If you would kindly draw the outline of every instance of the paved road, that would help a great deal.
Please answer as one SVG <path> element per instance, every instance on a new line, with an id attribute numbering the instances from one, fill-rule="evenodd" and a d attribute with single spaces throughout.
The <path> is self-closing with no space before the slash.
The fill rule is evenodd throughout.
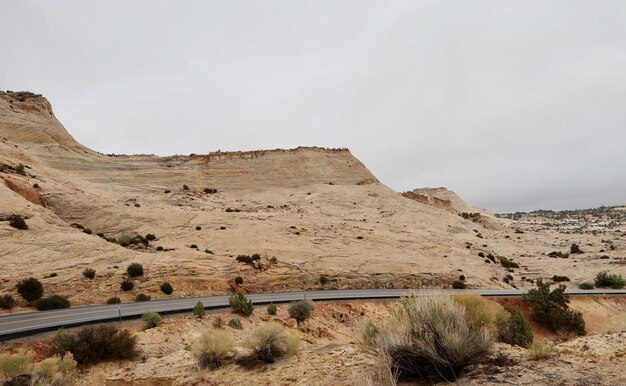
<path id="1" fill-rule="evenodd" d="M 140 317 L 146 311 L 164 313 L 187 312 L 191 311 L 197 302 L 201 301 L 206 309 L 215 309 L 228 307 L 228 296 L 212 296 L 207 297 L 183 298 L 177 299 L 130 303 L 115 305 L 98 305 L 48 311 L 21 313 L 10 315 L 0 316 L 0 341 L 8 339 L 12 337 L 28 335 L 43 331 L 96 322 Z M 439 290 L 377 289 L 356 290 L 299 291 L 279 293 L 251 294 L 247 296 L 255 304 L 284 303 L 303 299 L 320 300 L 349 300 L 397 298 L 408 295 L 412 292 L 419 294 L 448 294 L 477 293 L 483 296 L 521 296 L 526 292 L 522 290 L 455 290 L 451 289 Z M 608 295 L 626 295 L 626 290 L 569 290 L 566 292 L 573 296 Z"/>

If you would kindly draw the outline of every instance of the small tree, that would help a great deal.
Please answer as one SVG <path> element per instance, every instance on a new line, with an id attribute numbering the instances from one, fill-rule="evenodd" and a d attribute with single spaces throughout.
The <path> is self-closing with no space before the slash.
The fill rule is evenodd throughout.
<path id="1" fill-rule="evenodd" d="M 308 300 L 304 300 L 292 303 L 291 303 L 288 309 L 288 314 L 289 312 L 290 317 L 294 318 L 299 323 L 300 323 L 308 319 L 311 315 L 314 309 L 314 305 L 312 301 Z"/>
<path id="2" fill-rule="evenodd" d="M 273 304 L 268 305 L 267 310 L 268 314 L 271 315 L 276 315 L 277 313 L 277 307 L 276 305 L 272 303 Z"/>
<path id="3" fill-rule="evenodd" d="M 508 344 L 527 348 L 533 343 L 534 336 L 532 328 L 529 322 L 528 322 L 519 308 L 512 308 L 506 307 L 505 309 L 509 312 L 510 316 L 507 321 L 503 320 L 498 322 L 499 340 Z"/>
<path id="4" fill-rule="evenodd" d="M 205 310 L 202 302 L 198 301 L 194 307 L 192 313 L 195 316 L 200 319 L 204 317 L 205 313 Z"/>
<path id="5" fill-rule="evenodd" d="M 128 273 L 130 277 L 134 277 L 143 276 L 144 272 L 144 269 L 142 265 L 138 263 L 131 263 L 127 268 L 127 273 Z"/>
<path id="6" fill-rule="evenodd" d="M 83 270 L 83 276 L 86 278 L 90 279 L 94 279 L 96 274 L 96 272 L 94 269 L 90 268 L 85 268 L 87 269 Z"/>
<path id="7" fill-rule="evenodd" d="M 19 282 L 16 286 L 18 292 L 24 299 L 30 303 L 34 302 L 42 297 L 44 291 L 42 283 L 38 280 L 32 277 L 30 277 Z"/>
<path id="8" fill-rule="evenodd" d="M 537 282 L 537 288 L 530 289 L 527 294 L 523 296 L 524 301 L 528 302 L 531 306 L 533 310 L 532 316 L 534 320 L 543 324 L 556 332 L 563 330 L 574 333 L 578 335 L 585 335 L 586 331 L 585 323 L 581 313 L 577 311 L 570 310 L 568 305 L 570 301 L 569 296 L 565 293 L 566 285 L 560 285 L 551 292 L 549 283 L 544 283 L 540 278 Z"/>
<path id="9" fill-rule="evenodd" d="M 144 330 L 145 330 L 160 326 L 162 322 L 162 318 L 159 313 L 151 312 L 146 312 L 142 315 L 142 319 L 144 322 Z"/>
<path id="10" fill-rule="evenodd" d="M 160 288 L 162 292 L 166 294 L 166 295 L 170 295 L 172 294 L 174 290 L 172 286 L 169 282 L 164 282 L 166 283 L 161 284 Z"/>
<path id="11" fill-rule="evenodd" d="M 229 304 L 234 312 L 246 316 L 248 316 L 252 314 L 254 307 L 251 301 L 246 298 L 243 294 L 238 292 L 229 298 Z"/>

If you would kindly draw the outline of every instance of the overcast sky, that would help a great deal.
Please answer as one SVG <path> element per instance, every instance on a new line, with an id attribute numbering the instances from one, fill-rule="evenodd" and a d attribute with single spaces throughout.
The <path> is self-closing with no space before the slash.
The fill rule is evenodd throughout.
<path id="1" fill-rule="evenodd" d="M 626 202 L 626 1 L 442 1 L 170 1 L 0 1 L 0 90 L 26 90 L 44 94 L 51 101 L 57 117 L 77 140 L 95 150 L 107 153 L 154 153 L 162 155 L 304 146 L 348 147 L 383 182 L 399 192 L 425 186 L 446 186 L 473 205 L 498 211 L 595 207 Z"/>

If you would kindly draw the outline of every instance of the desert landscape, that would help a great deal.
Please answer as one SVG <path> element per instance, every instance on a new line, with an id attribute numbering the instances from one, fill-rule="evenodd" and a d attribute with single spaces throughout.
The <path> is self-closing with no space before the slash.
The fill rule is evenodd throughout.
<path id="1" fill-rule="evenodd" d="M 189 297 L 308 290 L 387 288 L 431 289 L 435 293 L 451 288 L 484 289 L 533 289 L 542 282 L 574 289 L 605 285 L 596 276 L 601 272 L 616 279 L 626 274 L 626 207 L 606 207 L 590 210 L 499 214 L 472 207 L 446 188 L 421 188 L 399 193 L 381 183 L 349 150 L 312 147 L 167 156 L 101 154 L 76 142 L 55 116 L 50 102 L 44 96 L 27 92 L 4 91 L 0 93 L 0 260 L 0 295 L 4 295 L 2 314 L 33 311 L 34 302 L 25 298 L 18 284 L 30 277 L 41 283 L 44 298 L 64 299 L 70 307 Z M 419 380 L 381 376 L 381 349 L 366 341 L 367 331 L 382 331 L 405 305 L 407 301 L 317 302 L 300 321 L 288 305 L 279 305 L 274 315 L 260 306 L 239 318 L 226 311 L 211 311 L 207 315 L 175 314 L 162 317 L 149 329 L 140 320 L 115 323 L 132 334 L 137 354 L 132 360 L 110 361 L 84 366 L 56 378 L 35 375 L 22 383 L 5 371 L 5 385 L 27 384 L 37 378 L 44 384 L 161 385 L 299 384 L 304 385 L 418 384 L 451 381 L 449 377 Z M 585 334 L 561 333 L 534 320 L 533 306 L 517 297 L 479 301 L 491 310 L 520 309 L 535 335 L 528 340 L 550 350 L 539 362 L 523 347 L 499 342 L 454 380 L 462 384 L 556 384 L 597 385 L 626 383 L 626 297 L 593 296 L 568 299 L 570 309 L 584 318 Z M 250 350 L 249 335 L 270 321 L 299 342 L 298 351 L 284 359 L 267 361 L 261 366 L 244 366 L 240 357 Z M 55 344 L 56 332 L 0 342 L 5 361 L 27 351 L 33 364 L 43 362 Z M 199 364 L 194 342 L 206 331 L 219 331 L 219 341 L 232 341 L 232 348 L 212 371 Z M 496 323 L 491 316 L 481 322 L 481 327 Z"/>

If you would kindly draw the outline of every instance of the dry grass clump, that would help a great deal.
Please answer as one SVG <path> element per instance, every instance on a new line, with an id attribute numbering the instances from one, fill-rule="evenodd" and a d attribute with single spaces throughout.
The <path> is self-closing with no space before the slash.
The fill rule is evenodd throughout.
<path id="1" fill-rule="evenodd" d="M 532 360 L 543 360 L 551 358 L 556 352 L 555 348 L 553 343 L 548 343 L 544 344 L 538 343 L 534 343 L 528 350 L 529 358 Z"/>
<path id="2" fill-rule="evenodd" d="M 250 355 L 240 358 L 239 363 L 247 367 L 251 367 L 259 363 L 272 363 L 277 359 L 290 356 L 297 352 L 299 342 L 297 337 L 287 333 L 282 326 L 274 322 L 268 322 L 261 325 L 254 331 L 252 335 L 246 343 L 246 345 L 251 351 Z"/>
<path id="3" fill-rule="evenodd" d="M 397 374 L 400 379 L 407 380 L 428 378 L 453 382 L 466 366 L 476 363 L 489 354 L 491 346 L 490 333 L 484 326 L 473 326 L 466 314 L 465 306 L 449 296 L 439 295 L 430 296 L 412 296 L 403 300 L 402 306 L 395 314 L 380 330 L 376 339 L 375 346 L 384 361 L 388 361 L 392 374 Z"/>
<path id="4" fill-rule="evenodd" d="M 33 368 L 33 354 L 29 352 L 24 352 L 16 354 L 0 354 L 0 374 L 6 382 L 22 374 L 30 374 Z"/>
<path id="5" fill-rule="evenodd" d="M 77 363 L 70 352 L 62 356 L 57 355 L 47 358 L 37 364 L 32 376 L 32 381 L 34 385 L 59 386 L 63 386 L 71 384 L 76 374 Z"/>
<path id="6" fill-rule="evenodd" d="M 509 313 L 499 304 L 493 301 L 489 301 L 477 294 L 463 294 L 458 295 L 453 298 L 456 303 L 462 305 L 464 308 L 467 321 L 472 329 L 477 329 L 481 327 L 485 328 L 493 338 L 497 337 L 499 333 L 498 325 L 505 323 L 510 317 Z"/>
<path id="7" fill-rule="evenodd" d="M 213 331 L 204 331 L 193 344 L 192 347 L 192 352 L 198 360 L 198 366 L 201 368 L 216 368 L 222 366 L 233 353 L 235 338 L 230 334 L 224 331 L 215 330 Z"/>

